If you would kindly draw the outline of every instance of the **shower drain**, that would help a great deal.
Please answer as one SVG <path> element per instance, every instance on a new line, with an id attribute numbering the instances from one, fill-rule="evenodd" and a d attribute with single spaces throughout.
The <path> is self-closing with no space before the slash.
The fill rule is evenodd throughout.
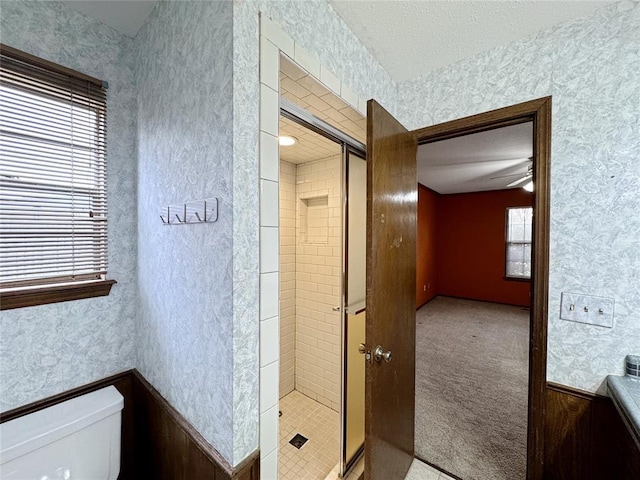
<path id="1" fill-rule="evenodd" d="M 288 442 L 299 450 L 308 440 L 307 438 L 302 435 L 298 433 Z"/>

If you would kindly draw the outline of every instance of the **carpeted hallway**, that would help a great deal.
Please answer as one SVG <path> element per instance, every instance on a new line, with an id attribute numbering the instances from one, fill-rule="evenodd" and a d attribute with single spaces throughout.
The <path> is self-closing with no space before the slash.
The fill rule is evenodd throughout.
<path id="1" fill-rule="evenodd" d="M 433 464 L 464 480 L 525 480 L 527 412 L 529 315 L 528 309 L 490 303 L 444 297 L 438 297 L 417 311 L 416 350 L 416 456 Z"/>

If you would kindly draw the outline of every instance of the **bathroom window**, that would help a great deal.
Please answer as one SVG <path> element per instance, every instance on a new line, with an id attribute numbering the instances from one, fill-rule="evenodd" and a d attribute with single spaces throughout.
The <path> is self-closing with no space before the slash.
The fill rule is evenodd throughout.
<path id="1" fill-rule="evenodd" d="M 531 275 L 531 256 L 532 234 L 532 223 L 533 207 L 511 207 L 506 209 L 506 266 L 505 277 L 513 279 L 530 279 Z"/>
<path id="2" fill-rule="evenodd" d="M 0 204 L 0 309 L 6 309 L 108 294 L 113 281 L 106 280 L 107 266 L 106 135 L 106 88 L 100 81 L 3 45 L 0 49 Z"/>

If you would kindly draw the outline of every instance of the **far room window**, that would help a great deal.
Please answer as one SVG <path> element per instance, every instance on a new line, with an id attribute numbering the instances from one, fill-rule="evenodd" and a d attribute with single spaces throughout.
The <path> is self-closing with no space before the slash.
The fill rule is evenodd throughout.
<path id="1" fill-rule="evenodd" d="M 530 279 L 531 275 L 531 256 L 532 234 L 532 223 L 533 207 L 511 207 L 506 210 L 507 215 L 506 228 L 506 270 L 505 275 L 508 278 L 523 279 Z"/>
<path id="2" fill-rule="evenodd" d="M 106 135 L 106 86 L 100 81 L 3 45 L 0 55 L 0 308 L 13 308 L 104 294 L 106 283 L 107 263 Z M 91 293 L 96 284 L 101 284 L 102 293 Z"/>

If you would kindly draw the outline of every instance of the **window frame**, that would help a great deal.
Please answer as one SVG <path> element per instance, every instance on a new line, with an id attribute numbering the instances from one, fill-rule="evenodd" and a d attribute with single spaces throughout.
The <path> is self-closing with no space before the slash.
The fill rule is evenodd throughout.
<path id="1" fill-rule="evenodd" d="M 530 254 L 529 258 L 530 270 L 532 273 L 533 264 L 532 266 L 533 250 L 533 206 L 527 205 L 519 206 L 506 207 L 505 212 L 505 217 L 504 242 L 505 246 L 504 263 L 504 280 L 520 282 L 531 282 L 531 272 L 528 276 L 524 276 L 509 274 L 508 269 L 508 254 L 509 246 L 513 244 L 518 245 L 530 245 Z M 516 209 L 530 209 L 532 213 L 532 223 L 531 227 L 532 237 L 530 242 L 515 242 L 509 241 L 509 211 Z"/>
<path id="2" fill-rule="evenodd" d="M 36 278 L 27 281 L 9 282 L 0 285 L 0 310 L 5 310 L 103 296 L 109 295 L 112 287 L 117 281 L 106 278 L 106 273 L 99 278 L 95 278 L 94 274 L 80 274 L 75 278 L 68 275 L 61 276 L 54 274 L 47 278 Z M 43 69 L 59 75 L 70 77 L 74 81 L 88 82 L 106 89 L 108 85 L 103 81 L 68 68 L 40 58 L 0 43 L 0 49 L 2 56 L 10 57 L 30 65 L 37 69 Z M 106 201 L 107 186 L 105 184 L 104 191 Z M 105 150 L 104 165 L 107 162 Z M 106 124 L 106 111 L 104 120 Z"/>

